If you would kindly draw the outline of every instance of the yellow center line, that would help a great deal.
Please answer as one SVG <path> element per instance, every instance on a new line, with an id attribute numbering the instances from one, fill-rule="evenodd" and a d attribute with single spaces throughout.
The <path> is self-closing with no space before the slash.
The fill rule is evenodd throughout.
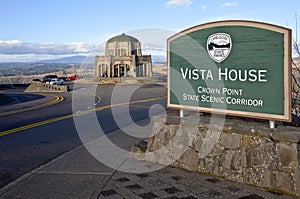
<path id="1" fill-rule="evenodd" d="M 141 109 L 146 108 L 151 108 L 148 106 L 144 106 L 134 105 L 130 107 L 139 108 L 143 108 Z M 154 109 L 158 109 L 160 108 L 156 108 Z"/>
<path id="2" fill-rule="evenodd" d="M 29 111 L 38 109 L 44 107 L 53 105 L 58 103 L 64 100 L 64 97 L 62 96 L 57 95 L 53 94 L 43 94 L 46 95 L 55 97 L 55 100 L 42 104 L 41 104 L 37 106 L 21 109 L 10 111 L 2 113 L 0 113 L 0 117 L 3 116 L 19 113 Z"/>
<path id="3" fill-rule="evenodd" d="M 143 103 L 158 100 L 166 98 L 166 96 L 162 96 L 162 97 L 153 98 L 141 100 L 134 101 L 116 104 L 108 105 L 84 111 L 78 113 L 70 114 L 63 116 L 58 117 L 34 123 L 19 127 L 4 131 L 0 132 L 0 137 L 6 135 L 14 133 L 25 130 L 36 127 L 51 123 L 74 117 L 77 117 L 88 114 L 94 111 L 99 111 L 113 107 L 128 105 L 140 103 Z"/>

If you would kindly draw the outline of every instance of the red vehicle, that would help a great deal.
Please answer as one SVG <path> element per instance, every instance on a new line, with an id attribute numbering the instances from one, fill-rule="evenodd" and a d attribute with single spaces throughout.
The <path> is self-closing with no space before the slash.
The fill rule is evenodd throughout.
<path id="1" fill-rule="evenodd" d="M 80 78 L 79 75 L 72 75 L 74 76 L 67 77 L 66 80 L 68 81 L 72 81 L 76 80 Z"/>

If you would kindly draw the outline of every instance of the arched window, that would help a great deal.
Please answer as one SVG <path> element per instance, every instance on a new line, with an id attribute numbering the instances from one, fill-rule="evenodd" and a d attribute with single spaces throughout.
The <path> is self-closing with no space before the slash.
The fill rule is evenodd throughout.
<path id="1" fill-rule="evenodd" d="M 109 49 L 108 52 L 108 56 L 114 56 L 114 50 L 113 49 Z"/>
<path id="2" fill-rule="evenodd" d="M 107 69 L 107 65 L 106 64 L 102 64 L 100 65 L 101 69 L 101 76 L 103 77 L 107 77 L 108 75 Z"/>
<path id="3" fill-rule="evenodd" d="M 127 50 L 125 49 L 118 49 L 118 56 L 126 56 L 127 54 Z"/>

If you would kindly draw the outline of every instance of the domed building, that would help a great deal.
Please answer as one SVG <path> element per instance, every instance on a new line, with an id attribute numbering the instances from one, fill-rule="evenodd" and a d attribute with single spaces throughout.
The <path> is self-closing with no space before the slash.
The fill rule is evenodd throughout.
<path id="1" fill-rule="evenodd" d="M 105 51 L 105 56 L 95 56 L 95 62 L 94 66 L 95 76 L 100 77 L 106 77 L 110 78 L 117 77 L 137 77 L 152 76 L 152 62 L 151 55 L 142 55 L 141 44 L 137 38 L 123 34 L 113 37 L 108 40 L 106 44 Z"/>

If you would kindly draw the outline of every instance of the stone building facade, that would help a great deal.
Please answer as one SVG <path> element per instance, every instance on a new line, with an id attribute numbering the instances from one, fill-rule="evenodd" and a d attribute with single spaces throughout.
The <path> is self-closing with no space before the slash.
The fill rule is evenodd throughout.
<path id="1" fill-rule="evenodd" d="M 152 76 L 152 62 L 151 55 L 142 55 L 141 44 L 137 38 L 123 34 L 113 37 L 107 41 L 105 49 L 105 55 L 103 56 L 96 55 L 95 58 L 94 69 L 96 77 L 105 77 L 109 78 L 120 77 L 139 77 Z"/>

